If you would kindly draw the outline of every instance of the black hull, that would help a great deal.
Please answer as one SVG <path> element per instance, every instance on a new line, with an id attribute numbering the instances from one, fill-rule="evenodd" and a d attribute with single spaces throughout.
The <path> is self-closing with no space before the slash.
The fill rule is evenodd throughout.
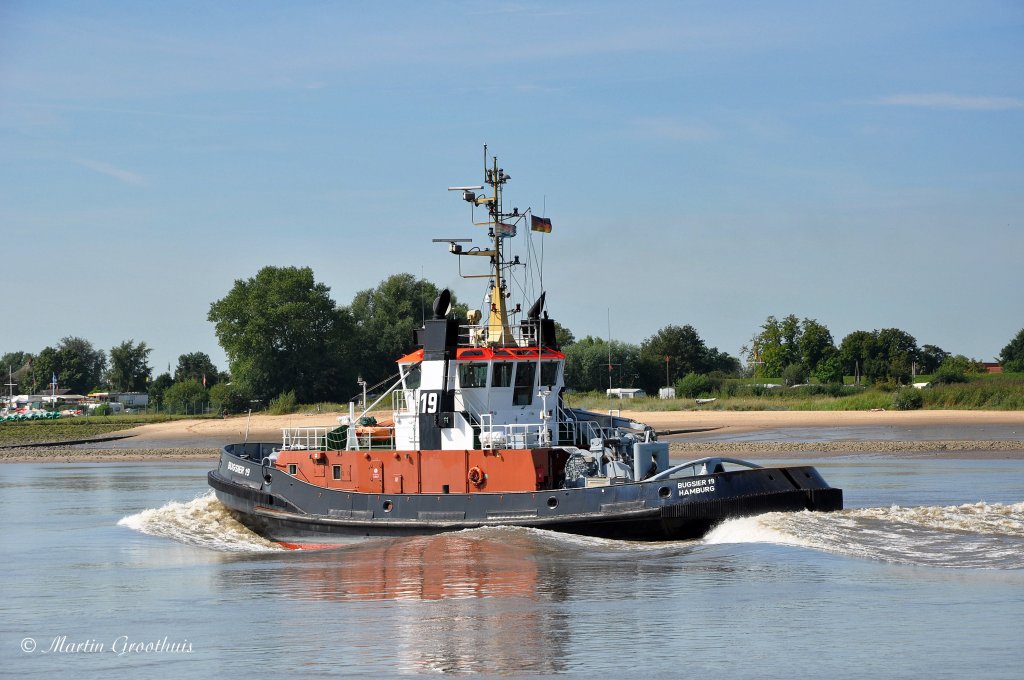
<path id="1" fill-rule="evenodd" d="M 765 468 L 721 473 L 688 480 L 662 480 L 597 487 L 509 493 L 435 494 L 378 494 L 325 489 L 256 463 L 266 445 L 250 444 L 246 448 L 226 447 L 219 468 L 211 471 L 207 477 L 218 498 L 244 524 L 269 539 L 287 543 L 340 544 L 354 537 L 388 537 L 430 534 L 482 527 L 519 526 L 597 537 L 633 540 L 673 540 L 698 538 L 725 519 L 776 511 L 830 511 L 842 509 L 842 490 L 829 487 L 813 467 Z"/>

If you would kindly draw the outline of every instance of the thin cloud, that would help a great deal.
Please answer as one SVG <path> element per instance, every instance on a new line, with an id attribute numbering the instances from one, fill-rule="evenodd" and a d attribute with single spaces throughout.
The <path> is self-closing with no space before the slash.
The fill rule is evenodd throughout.
<path id="1" fill-rule="evenodd" d="M 102 162 L 87 159 L 75 158 L 72 161 L 81 166 L 99 173 L 113 178 L 125 183 L 136 186 L 145 186 L 146 182 L 142 176 L 127 170 L 122 169 Z"/>
<path id="2" fill-rule="evenodd" d="M 955 110 L 994 111 L 1024 109 L 1024 99 L 1009 97 L 975 97 L 938 93 L 933 94 L 903 94 L 884 97 L 879 100 L 882 105 Z"/>
<path id="3" fill-rule="evenodd" d="M 668 117 L 646 117 L 636 119 L 633 123 L 633 131 L 637 136 L 664 140 L 693 142 L 710 140 L 717 136 L 715 130 L 700 124 L 692 124 Z"/>

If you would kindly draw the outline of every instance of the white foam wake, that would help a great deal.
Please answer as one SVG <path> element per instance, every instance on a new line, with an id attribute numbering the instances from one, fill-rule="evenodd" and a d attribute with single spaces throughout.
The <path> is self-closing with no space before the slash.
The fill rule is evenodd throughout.
<path id="1" fill-rule="evenodd" d="M 711 531 L 704 540 L 709 544 L 762 542 L 810 548 L 834 553 L 899 563 L 964 568 L 1024 569 L 1024 503 L 1006 504 L 980 502 L 957 506 L 901 507 L 854 509 L 831 513 L 772 513 L 726 521 Z"/>
<path id="2" fill-rule="evenodd" d="M 263 552 L 283 550 L 279 545 L 256 534 L 237 521 L 212 492 L 187 502 L 172 501 L 159 508 L 145 510 L 121 519 L 117 524 L 150 535 L 168 538 L 186 544 L 226 552 Z"/>

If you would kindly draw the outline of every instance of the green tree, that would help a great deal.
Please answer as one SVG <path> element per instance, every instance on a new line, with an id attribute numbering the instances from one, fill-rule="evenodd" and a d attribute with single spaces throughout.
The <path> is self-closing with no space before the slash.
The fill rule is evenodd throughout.
<path id="1" fill-rule="evenodd" d="M 940 367 L 941 370 L 964 373 L 985 373 L 986 371 L 983 363 L 962 355 L 951 355 L 946 358 Z"/>
<path id="2" fill-rule="evenodd" d="M 661 329 L 642 343 L 640 349 L 642 359 L 644 363 L 641 386 L 650 393 L 655 393 L 659 387 L 666 385 L 666 357 L 668 357 L 667 376 L 668 384 L 673 385 L 681 378 L 691 373 L 701 375 L 714 372 L 733 373 L 738 372 L 739 361 L 715 348 L 708 348 L 692 325 L 670 325 Z"/>
<path id="3" fill-rule="evenodd" d="M 563 349 L 567 347 L 575 342 L 575 337 L 571 331 L 556 321 L 555 324 L 555 329 L 556 341 L 559 347 Z"/>
<path id="4" fill-rule="evenodd" d="M 688 398 L 710 397 L 720 390 L 721 386 L 721 380 L 713 378 L 706 374 L 689 373 L 675 383 L 675 387 L 677 396 Z"/>
<path id="5" fill-rule="evenodd" d="M 930 374 L 935 372 L 942 364 L 949 355 L 949 353 L 934 345 L 926 344 L 920 347 L 918 372 L 922 374 Z"/>
<path id="6" fill-rule="evenodd" d="M 783 383 L 788 386 L 793 386 L 807 383 L 808 376 L 805 366 L 801 363 L 795 363 L 787 366 L 783 369 L 782 377 Z"/>
<path id="7" fill-rule="evenodd" d="M 889 380 L 904 383 L 910 380 L 913 363 L 919 359 L 919 352 L 914 337 L 902 330 L 893 328 L 871 331 L 855 331 L 844 338 L 838 352 L 844 368 L 850 374 L 859 368 L 861 374 L 871 382 Z"/>
<path id="8" fill-rule="evenodd" d="M 148 358 L 152 350 L 143 342 L 136 344 L 130 339 L 110 349 L 110 366 L 107 375 L 107 380 L 112 390 L 133 392 L 145 390 L 147 382 L 151 374 L 151 368 L 148 364 Z"/>
<path id="9" fill-rule="evenodd" d="M 831 356 L 819 362 L 818 367 L 813 374 L 818 381 L 824 384 L 843 384 L 844 380 L 843 364 L 837 351 Z"/>
<path id="10" fill-rule="evenodd" d="M 69 336 L 61 339 L 57 347 L 45 347 L 34 360 L 30 380 L 30 392 L 43 392 L 49 389 L 52 377 L 56 376 L 59 388 L 66 388 L 77 394 L 86 394 L 102 384 L 107 361 L 105 351 L 94 349 L 91 343 L 81 338 Z"/>
<path id="11" fill-rule="evenodd" d="M 935 372 L 930 382 L 933 385 L 964 383 L 970 382 L 966 374 L 969 367 L 969 361 L 964 357 L 954 357 L 952 356 L 947 358 Z"/>
<path id="12" fill-rule="evenodd" d="M 166 389 L 163 395 L 163 404 L 167 411 L 175 413 L 197 413 L 202 409 L 208 400 L 208 393 L 199 381 L 192 379 L 181 382 L 175 383 Z"/>
<path id="13" fill-rule="evenodd" d="M 1001 351 L 999 357 L 1000 363 L 1005 371 L 1010 372 L 1024 372 L 1024 329 L 1021 329 L 1017 334 Z"/>
<path id="14" fill-rule="evenodd" d="M 209 398 L 214 409 L 229 413 L 244 413 L 250 406 L 250 395 L 239 385 L 226 382 L 220 382 L 209 388 Z"/>
<path id="15" fill-rule="evenodd" d="M 608 342 L 602 339 L 587 336 L 564 349 L 566 360 L 565 377 L 567 387 L 580 391 L 605 391 L 609 386 L 609 377 L 613 387 L 638 387 L 644 367 L 639 346 L 617 341 Z"/>
<path id="16" fill-rule="evenodd" d="M 155 379 L 149 382 L 147 390 L 150 403 L 155 406 L 160 406 L 163 402 L 164 394 L 169 387 L 174 384 L 173 379 L 169 373 L 165 372 L 156 377 Z"/>
<path id="17" fill-rule="evenodd" d="M 821 364 L 837 353 L 831 333 L 828 328 L 816 320 L 804 318 L 801 323 L 798 341 L 798 345 L 801 362 L 805 375 L 811 375 L 818 371 Z"/>
<path id="18" fill-rule="evenodd" d="M 839 346 L 839 355 L 845 374 L 850 375 L 865 375 L 865 366 L 867 362 L 875 357 L 877 341 L 876 333 L 867 331 L 854 331 L 844 337 Z"/>
<path id="19" fill-rule="evenodd" d="M 179 355 L 174 375 L 174 381 L 179 382 L 190 379 L 194 379 L 205 383 L 208 389 L 218 383 L 220 375 L 217 369 L 208 355 L 202 351 Z"/>
<path id="20" fill-rule="evenodd" d="M 661 379 L 653 381 L 655 385 L 665 385 L 665 357 L 668 357 L 668 384 L 672 385 L 680 378 L 690 373 L 709 373 L 706 361 L 708 349 L 696 330 L 690 325 L 680 326 L 670 325 L 661 329 L 641 344 L 641 353 L 650 366 Z"/>
<path id="21" fill-rule="evenodd" d="M 738 375 L 742 367 L 739 359 L 725 352 L 719 351 L 715 346 L 708 349 L 706 357 L 706 364 L 710 372 L 731 375 Z"/>
<path id="22" fill-rule="evenodd" d="M 816 373 L 823 362 L 831 358 L 836 352 L 832 336 L 828 328 L 816 320 L 805 318 L 801 321 L 791 314 L 780 320 L 773 316 L 767 318 L 759 333 L 752 338 L 750 348 L 743 351 L 749 355 L 754 375 L 760 378 L 780 378 L 788 370 L 791 377 L 800 376 L 806 377 Z"/>
<path id="23" fill-rule="evenodd" d="M 883 377 L 894 379 L 902 384 L 910 381 L 913 366 L 919 356 L 915 338 L 901 329 L 889 328 L 878 331 L 878 346 L 880 354 L 877 360 L 885 366 L 885 372 Z"/>
<path id="24" fill-rule="evenodd" d="M 798 318 L 791 314 L 780 321 L 775 316 L 769 316 L 761 327 L 761 331 L 752 338 L 749 352 L 754 368 L 754 375 L 760 378 L 780 377 L 786 366 L 800 362 L 800 350 L 799 346 L 800 326 Z"/>
<path id="25" fill-rule="evenodd" d="M 0 359 L 0 367 L 6 377 L 10 372 L 14 372 L 26 366 L 30 357 L 28 353 L 22 351 L 6 352 Z"/>
<path id="26" fill-rule="evenodd" d="M 28 382 L 30 373 L 30 364 L 33 358 L 28 353 L 21 351 L 4 353 L 0 360 L 0 376 L 4 385 L 3 391 L 4 395 L 11 390 L 18 393 L 22 391 L 21 385 Z M 6 385 L 9 381 L 14 384 L 10 388 Z"/>
<path id="27" fill-rule="evenodd" d="M 414 349 L 414 329 L 422 327 L 424 320 L 433 317 L 433 301 L 441 291 L 433 283 L 406 273 L 391 275 L 375 288 L 363 290 L 357 293 L 348 307 L 342 310 L 352 321 L 354 360 L 365 379 L 372 384 L 386 378 L 397 371 L 395 361 Z M 452 306 L 456 318 L 465 319 L 468 307 L 457 302 L 453 295 Z M 354 393 L 351 389 L 345 397 Z"/>
<path id="28" fill-rule="evenodd" d="M 216 335 L 229 360 L 231 375 L 244 389 L 265 402 L 275 395 L 294 389 L 300 402 L 326 401 L 350 394 L 356 377 L 345 339 L 352 333 L 349 314 L 336 308 L 326 285 L 315 282 L 311 268 L 266 266 L 250 279 L 237 281 L 225 297 L 211 304 L 208 319 L 215 324 Z"/>

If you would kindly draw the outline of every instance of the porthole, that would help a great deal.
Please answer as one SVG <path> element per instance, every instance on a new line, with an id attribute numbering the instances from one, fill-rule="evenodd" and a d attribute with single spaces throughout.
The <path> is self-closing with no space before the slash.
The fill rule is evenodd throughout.
<path id="1" fill-rule="evenodd" d="M 671 493 L 670 487 L 660 487 L 658 492 L 660 497 L 665 498 L 669 497 Z"/>
<path id="2" fill-rule="evenodd" d="M 393 502 L 389 500 L 385 500 L 387 501 L 384 501 L 383 506 L 384 511 L 390 513 L 393 509 Z"/>
<path id="3" fill-rule="evenodd" d="M 558 500 L 557 498 L 552 496 L 548 498 L 547 504 L 549 508 L 553 509 L 557 507 L 558 505 Z"/>

